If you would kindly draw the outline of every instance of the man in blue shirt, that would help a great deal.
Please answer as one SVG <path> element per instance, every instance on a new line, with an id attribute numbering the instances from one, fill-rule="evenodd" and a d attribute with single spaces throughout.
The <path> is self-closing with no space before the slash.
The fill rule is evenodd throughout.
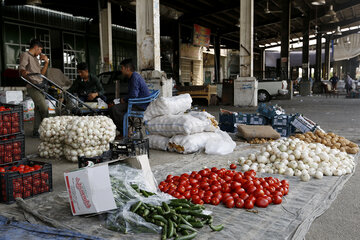
<path id="1" fill-rule="evenodd" d="M 142 98 L 150 96 L 150 93 L 145 81 L 140 74 L 137 73 L 131 59 L 126 59 L 120 62 L 122 75 L 128 79 L 129 79 L 128 88 L 128 95 L 124 98 L 120 98 L 120 104 L 115 105 L 109 109 L 109 113 L 114 122 L 117 127 L 117 129 L 122 135 L 123 125 L 123 119 L 124 115 L 127 111 L 128 105 L 128 98 Z M 146 110 L 148 104 L 140 104 L 132 107 L 136 110 L 142 111 Z"/>

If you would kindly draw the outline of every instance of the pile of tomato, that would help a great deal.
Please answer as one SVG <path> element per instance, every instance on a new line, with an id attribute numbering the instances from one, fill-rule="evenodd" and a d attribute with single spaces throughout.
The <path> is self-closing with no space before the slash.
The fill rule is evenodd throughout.
<path id="1" fill-rule="evenodd" d="M 4 106 L 0 106 L 0 131 L 0 135 L 5 135 L 12 134 L 20 132 L 20 118 L 19 113 L 15 112 L 15 113 L 4 113 L 11 110 L 10 108 L 5 108 Z M 1 112 L 5 112 L 3 113 L 1 113 Z"/>
<path id="2" fill-rule="evenodd" d="M 24 140 L 14 140 L 11 142 L 2 142 L 0 139 L 0 164 L 9 163 L 14 162 L 12 161 L 17 161 L 21 160 L 22 152 L 22 141 Z"/>
<path id="3" fill-rule="evenodd" d="M 27 176 L 21 175 L 18 177 L 3 175 L 1 179 L 1 193 L 2 201 L 10 201 L 8 194 L 12 194 L 13 199 L 19 197 L 23 198 L 27 198 L 40 193 L 47 192 L 50 190 L 49 181 L 49 174 L 46 172 L 35 172 L 42 169 L 42 165 L 33 165 L 31 166 L 22 164 L 18 166 L 14 166 L 10 168 L 6 168 L 0 167 L 0 173 L 7 173 L 16 172 L 20 174 L 33 173 Z M 11 181 L 5 181 L 7 176 Z M 12 189 L 11 186 L 6 184 L 12 184 Z"/>
<path id="4" fill-rule="evenodd" d="M 185 173 L 180 176 L 176 176 L 168 175 L 166 179 L 159 184 L 160 190 L 180 199 L 189 199 L 195 204 L 208 204 L 217 205 L 221 202 L 229 208 L 234 208 L 232 207 L 251 209 L 255 206 L 263 208 L 267 207 L 270 203 L 279 204 L 282 202 L 282 197 L 288 194 L 289 190 L 289 184 L 287 180 L 280 181 L 278 178 L 269 177 L 261 178 L 257 178 L 255 170 L 251 170 L 244 173 L 233 170 L 228 170 L 224 168 L 219 169 L 214 167 L 210 169 L 206 168 L 199 171 L 194 171 L 190 174 Z"/>

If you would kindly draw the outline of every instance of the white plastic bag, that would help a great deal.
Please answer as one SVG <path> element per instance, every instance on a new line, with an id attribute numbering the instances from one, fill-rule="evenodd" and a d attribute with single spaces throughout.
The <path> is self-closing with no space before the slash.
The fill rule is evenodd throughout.
<path id="1" fill-rule="evenodd" d="M 98 103 L 98 109 L 107 109 L 108 108 L 108 104 L 100 98 L 97 99 Z"/>
<path id="2" fill-rule="evenodd" d="M 168 147 L 169 139 L 170 138 L 159 135 L 150 135 L 148 136 L 149 140 L 149 145 L 150 149 L 153 149 L 166 151 Z"/>
<path id="3" fill-rule="evenodd" d="M 160 97 L 154 101 L 150 103 L 150 104 L 147 108 L 144 114 L 144 121 L 148 121 L 156 117 L 164 115 L 176 115 L 182 113 L 191 108 L 192 99 L 190 95 L 188 94 L 182 94 L 177 96 L 171 97 Z"/>
<path id="4" fill-rule="evenodd" d="M 205 153 L 207 154 L 220 155 L 226 155 L 230 153 L 232 153 L 236 146 L 236 144 L 226 132 L 219 130 L 217 131 L 216 131 L 214 136 L 210 139 L 209 138 L 205 146 Z"/>
<path id="5" fill-rule="evenodd" d="M 212 138 L 217 136 L 216 133 L 212 132 L 201 132 L 203 133 L 198 133 L 190 135 L 185 136 L 183 135 L 179 135 L 172 137 L 169 141 L 169 150 L 171 151 L 175 151 L 175 152 L 187 154 L 188 153 L 192 153 L 204 150 L 206 144 L 208 140 Z"/>
<path id="6" fill-rule="evenodd" d="M 190 112 L 186 114 L 188 114 L 203 121 L 208 122 L 208 127 L 204 131 L 211 132 L 215 131 L 219 129 L 218 124 L 215 117 L 207 112 L 203 111 L 190 111 Z"/>
<path id="7" fill-rule="evenodd" d="M 150 134 L 156 135 L 160 135 L 168 137 L 171 137 L 175 135 L 188 135 L 205 131 L 209 127 L 209 123 L 201 120 L 190 115 L 168 115 L 164 116 L 157 117 L 145 123 L 146 128 Z"/>

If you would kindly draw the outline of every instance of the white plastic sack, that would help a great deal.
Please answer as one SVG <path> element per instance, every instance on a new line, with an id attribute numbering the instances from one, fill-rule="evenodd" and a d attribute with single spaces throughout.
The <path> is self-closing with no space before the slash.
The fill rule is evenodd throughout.
<path id="1" fill-rule="evenodd" d="M 190 112 L 186 114 L 188 114 L 192 116 L 201 120 L 209 123 L 207 129 L 206 127 L 205 131 L 211 132 L 215 131 L 219 129 L 218 124 L 215 117 L 207 112 L 203 111 L 190 111 Z"/>
<path id="2" fill-rule="evenodd" d="M 144 121 L 148 121 L 156 117 L 164 115 L 176 115 L 182 113 L 191 108 L 192 99 L 190 95 L 188 94 L 182 94 L 177 96 L 171 97 L 160 97 L 154 101 L 150 103 L 150 104 L 147 108 L 144 114 Z"/>
<path id="3" fill-rule="evenodd" d="M 170 151 L 174 151 L 180 153 L 184 153 L 184 154 L 197 152 L 203 150 L 208 140 L 216 136 L 216 133 L 212 132 L 201 132 L 203 133 L 198 133 L 190 135 L 185 136 L 183 135 L 179 135 L 172 137 L 169 141 L 169 149 Z"/>
<path id="4" fill-rule="evenodd" d="M 47 158 L 52 158 L 59 159 L 62 155 L 63 157 L 63 145 L 60 143 L 41 142 L 38 147 L 38 149 L 40 157 Z"/>
<path id="5" fill-rule="evenodd" d="M 236 146 L 236 144 L 226 132 L 219 130 L 218 130 L 214 136 L 210 139 L 207 142 L 205 146 L 205 154 L 222 155 L 226 155 L 230 153 L 232 153 Z"/>
<path id="6" fill-rule="evenodd" d="M 169 139 L 170 138 L 159 135 L 150 135 L 148 136 L 149 140 L 149 145 L 150 149 L 153 149 L 166 151 L 168 147 Z"/>
<path id="7" fill-rule="evenodd" d="M 190 115 L 165 115 L 167 116 L 162 116 L 154 118 L 145 124 L 146 128 L 150 134 L 155 135 L 161 135 L 167 137 L 171 137 L 175 135 L 188 135 L 205 131 L 209 127 L 209 123 L 201 120 Z"/>

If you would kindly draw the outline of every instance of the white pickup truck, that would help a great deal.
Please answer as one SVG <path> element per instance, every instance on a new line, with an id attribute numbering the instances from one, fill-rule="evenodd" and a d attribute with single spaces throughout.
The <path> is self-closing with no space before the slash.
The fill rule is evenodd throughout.
<path id="1" fill-rule="evenodd" d="M 274 96 L 280 95 L 284 95 L 288 94 L 287 85 L 288 87 L 287 81 L 283 80 L 282 80 L 263 79 L 258 81 L 258 101 L 261 102 L 265 102 L 270 101 L 271 97 Z"/>

